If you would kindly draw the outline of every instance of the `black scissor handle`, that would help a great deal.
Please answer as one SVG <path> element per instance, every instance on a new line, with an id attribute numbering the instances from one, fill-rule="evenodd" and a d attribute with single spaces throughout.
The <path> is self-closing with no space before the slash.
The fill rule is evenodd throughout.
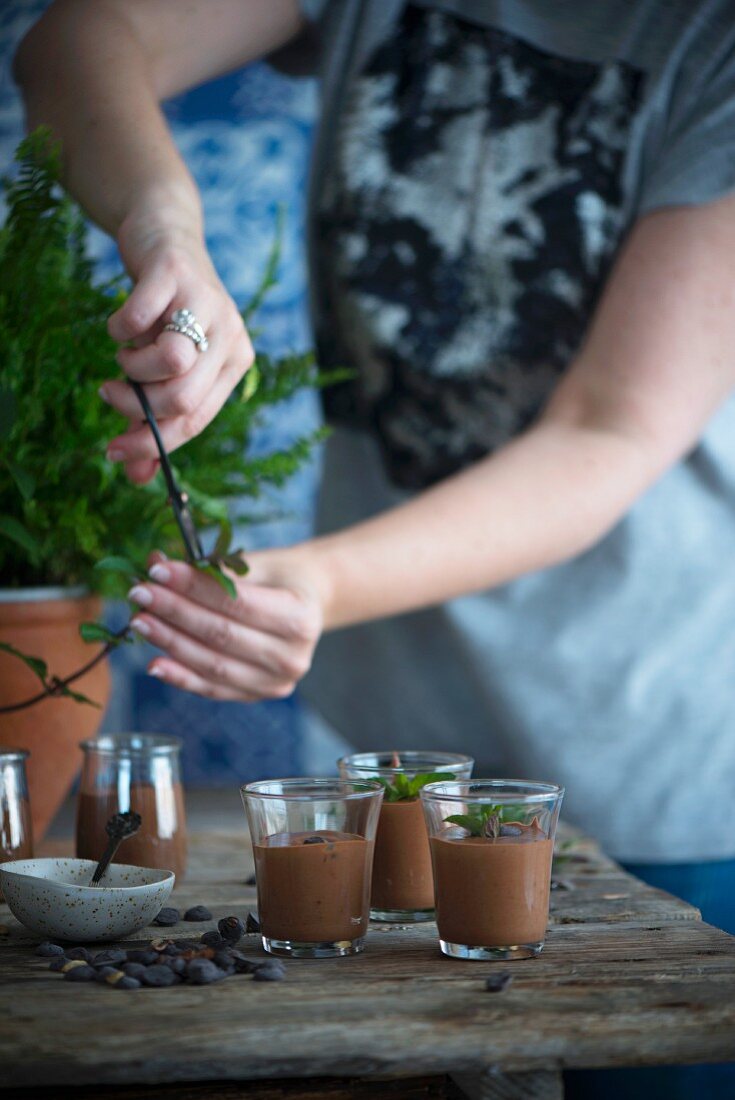
<path id="1" fill-rule="evenodd" d="M 167 452 L 160 433 L 157 422 L 143 388 L 138 382 L 128 380 L 139 400 L 146 420 L 152 432 L 159 454 L 161 465 L 166 483 L 173 512 L 185 546 L 187 558 L 191 562 L 202 560 L 205 556 L 188 504 L 188 495 L 181 491 L 176 481 Z"/>

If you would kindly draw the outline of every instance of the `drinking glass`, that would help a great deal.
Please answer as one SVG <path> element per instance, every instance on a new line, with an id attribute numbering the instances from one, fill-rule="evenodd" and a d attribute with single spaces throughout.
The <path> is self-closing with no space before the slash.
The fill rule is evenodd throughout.
<path id="1" fill-rule="evenodd" d="M 30 754 L 25 750 L 7 749 L 0 749 L 0 862 L 29 859 L 33 856 L 32 826 L 26 774 L 25 761 Z"/>
<path id="2" fill-rule="evenodd" d="M 300 957 L 321 957 L 350 955 L 362 951 L 369 920 L 369 893 L 376 826 L 384 790 L 378 781 L 358 783 L 329 778 L 256 781 L 240 788 L 248 819 L 255 860 L 260 925 L 263 947 L 272 954 Z"/>
<path id="3" fill-rule="evenodd" d="M 406 750 L 355 754 L 341 758 L 337 764 L 343 777 L 355 779 L 377 777 L 386 787 L 376 835 L 371 891 L 371 919 L 379 921 L 394 921 L 402 923 L 431 921 L 435 915 L 433 878 L 428 836 L 418 791 L 396 787 L 396 776 L 405 776 L 408 781 L 415 781 L 417 777 L 447 772 L 447 778 L 468 779 L 473 771 L 474 759 L 465 755 L 439 752 Z"/>
<path id="4" fill-rule="evenodd" d="M 186 871 L 187 841 L 183 789 L 181 781 L 179 760 L 181 741 L 177 738 L 132 733 L 107 735 L 81 742 L 84 758 L 77 809 L 76 847 L 77 857 L 98 860 L 107 844 L 106 823 L 114 813 L 132 811 L 141 815 L 142 823 L 139 831 L 122 842 L 115 856 L 115 862 L 173 871 L 179 881 Z"/>
<path id="5" fill-rule="evenodd" d="M 447 955 L 468 959 L 521 959 L 538 955 L 543 946 L 548 916 L 554 838 L 564 789 L 554 784 L 520 780 L 480 779 L 472 781 L 437 782 L 422 788 L 421 797 L 430 839 L 436 895 L 436 911 L 441 950 Z"/>

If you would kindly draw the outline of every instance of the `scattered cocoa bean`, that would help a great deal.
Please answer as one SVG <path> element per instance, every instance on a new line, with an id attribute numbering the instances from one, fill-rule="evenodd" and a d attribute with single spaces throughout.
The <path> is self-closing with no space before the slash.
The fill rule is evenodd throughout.
<path id="1" fill-rule="evenodd" d="M 64 948 L 59 945 L 47 941 L 39 944 L 35 951 L 36 956 L 45 957 L 63 956 L 65 953 Z"/>
<path id="2" fill-rule="evenodd" d="M 218 923 L 218 930 L 223 939 L 229 943 L 237 943 L 245 933 L 245 925 L 239 917 L 235 916 L 229 916 L 221 919 Z"/>
<path id="3" fill-rule="evenodd" d="M 498 993 L 503 991 L 509 987 L 513 981 L 513 975 L 506 971 L 503 971 L 492 975 L 485 979 L 485 990 L 489 992 Z"/>
<path id="4" fill-rule="evenodd" d="M 171 907 L 164 907 L 159 912 L 152 922 L 154 925 L 166 927 L 176 925 L 179 921 L 180 917 L 178 909 Z"/>
<path id="5" fill-rule="evenodd" d="M 227 976 L 212 960 L 202 959 L 195 959 L 188 964 L 187 971 L 187 979 L 194 984 L 204 985 L 221 980 Z"/>
<path id="6" fill-rule="evenodd" d="M 212 915 L 210 911 L 206 906 L 200 905 L 196 905 L 186 910 L 183 917 L 183 921 L 194 922 L 198 922 L 207 921 L 212 919 Z"/>

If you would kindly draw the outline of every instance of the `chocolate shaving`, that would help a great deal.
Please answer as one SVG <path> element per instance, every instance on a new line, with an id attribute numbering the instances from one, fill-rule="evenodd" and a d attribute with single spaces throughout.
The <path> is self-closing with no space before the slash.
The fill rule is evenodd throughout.
<path id="1" fill-rule="evenodd" d="M 151 949 L 160 953 L 165 952 L 170 945 L 176 945 L 176 940 L 169 938 L 159 938 L 151 941 L 150 946 Z"/>
<path id="2" fill-rule="evenodd" d="M 214 948 L 205 946 L 200 948 L 193 948 L 185 951 L 178 957 L 188 962 L 196 958 L 207 959 L 214 959 L 216 953 Z"/>
<path id="3" fill-rule="evenodd" d="M 495 839 L 499 837 L 501 833 L 501 822 L 499 814 L 490 814 L 485 823 L 483 832 L 485 837 Z"/>

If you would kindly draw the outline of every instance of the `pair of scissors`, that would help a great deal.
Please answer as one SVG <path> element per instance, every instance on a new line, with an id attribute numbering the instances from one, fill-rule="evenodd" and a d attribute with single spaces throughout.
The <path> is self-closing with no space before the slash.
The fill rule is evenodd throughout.
<path id="1" fill-rule="evenodd" d="M 143 388 L 138 382 L 129 381 L 140 403 L 146 420 L 152 432 L 157 447 L 173 513 L 183 540 L 188 562 L 201 561 L 205 556 L 201 543 L 189 506 L 188 495 L 180 489 L 176 481 L 167 452 L 160 433 L 157 422 Z"/>

